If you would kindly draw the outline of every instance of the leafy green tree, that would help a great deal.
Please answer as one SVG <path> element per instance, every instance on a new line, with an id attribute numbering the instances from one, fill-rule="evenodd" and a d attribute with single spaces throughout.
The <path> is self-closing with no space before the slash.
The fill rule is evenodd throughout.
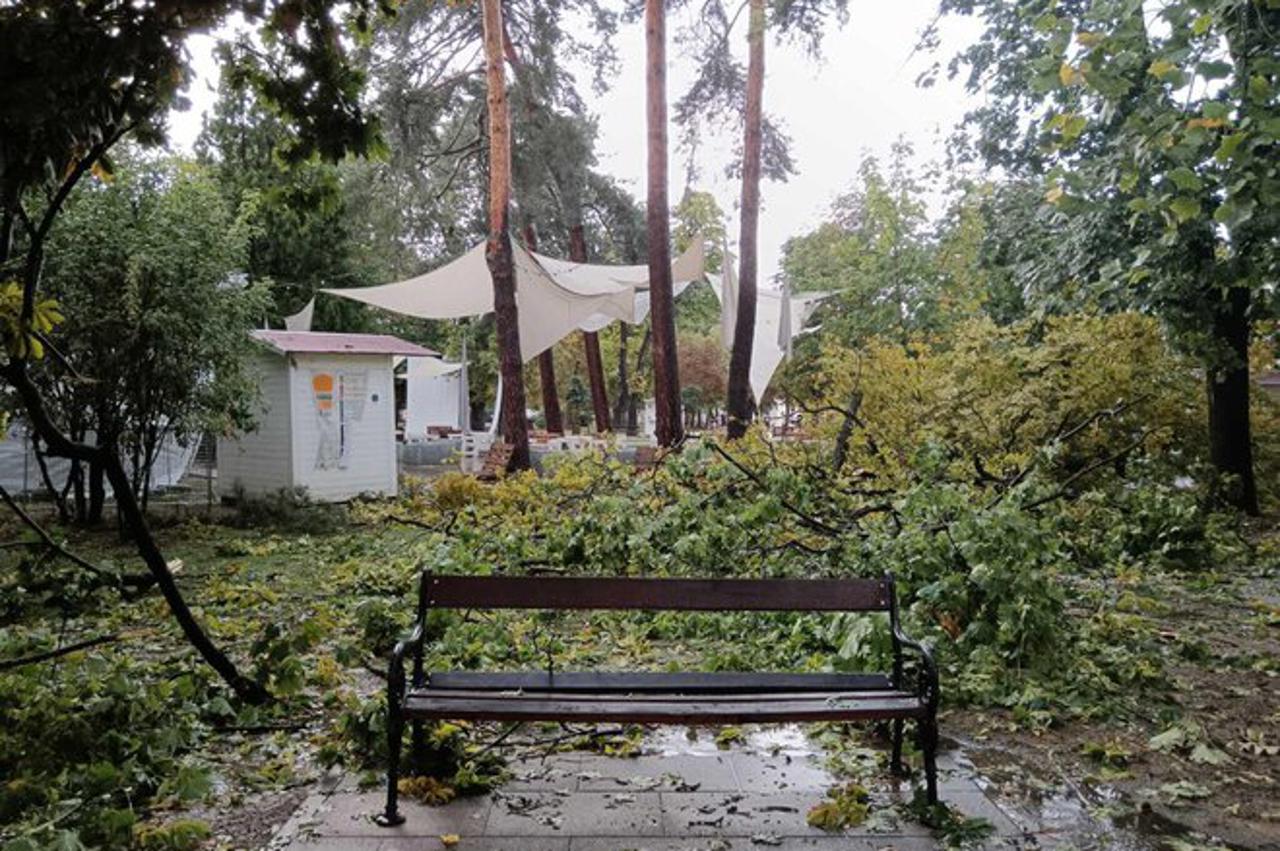
<path id="1" fill-rule="evenodd" d="M 190 34 L 215 27 L 235 12 L 262 24 L 260 44 L 235 71 L 238 79 L 256 88 L 273 108 L 289 118 L 290 133 L 281 154 L 297 161 L 315 155 L 333 158 L 371 151 L 377 139 L 376 125 L 365 117 L 359 101 L 363 78 L 344 54 L 345 28 L 367 29 L 373 0 L 326 4 L 293 2 L 159 2 L 57 3 L 29 0 L 0 8 L 0 75 L 12 96 L 0 100 L 0 276 L 13 279 L 0 310 L 7 358 L 0 373 L 14 391 L 30 423 L 51 454 L 102 466 L 139 553 L 188 640 L 242 699 L 261 702 L 269 697 L 264 687 L 244 676 L 208 637 L 186 603 L 149 528 L 115 444 L 85 443 L 70 439 L 53 418 L 30 369 L 41 357 L 56 316 L 41 286 L 49 236 L 68 199 L 88 173 L 110 171 L 110 152 L 126 135 L 145 145 L 162 141 L 166 110 L 180 101 L 180 91 L 189 78 L 185 45 Z"/>
<path id="2" fill-rule="evenodd" d="M 724 215 L 713 195 L 709 192 L 687 189 L 673 212 L 673 236 L 675 252 L 681 253 L 689 247 L 695 238 L 703 238 L 707 244 L 706 268 L 709 275 L 719 272 L 724 261 L 722 248 L 726 234 Z M 677 328 L 681 334 L 711 335 L 717 331 L 720 313 L 719 303 L 708 282 L 698 281 L 688 287 L 678 300 L 676 316 Z"/>
<path id="3" fill-rule="evenodd" d="M 1280 264 L 1276 235 L 1280 212 L 1280 9 L 1271 0 L 1176 0 L 1150 10 L 1145 4 L 1115 0 L 1082 4 L 1039 2 L 1012 4 L 982 0 L 944 0 L 943 11 L 980 16 L 986 31 L 953 65 L 954 70 L 968 69 L 969 88 L 986 92 L 986 104 L 968 117 L 975 150 L 989 163 L 1029 181 L 1044 173 L 1044 200 L 1056 210 L 1055 226 L 1065 244 L 1086 248 L 1068 255 L 1090 259 L 1058 272 L 1060 282 L 1123 294 L 1106 300 L 1127 301 L 1161 315 L 1181 345 L 1201 359 L 1207 378 L 1211 458 L 1225 481 L 1224 497 L 1244 511 L 1257 512 L 1249 407 L 1248 349 L 1255 323 L 1269 313 Z"/>
<path id="4" fill-rule="evenodd" d="M 482 20 L 472 7 L 429 3 L 406 5 L 395 19 L 380 27 L 375 35 L 377 106 L 387 128 L 390 155 L 387 166 L 376 170 L 375 179 L 385 186 L 375 197 L 394 199 L 399 211 L 378 218 L 398 223 L 386 235 L 408 245 L 421 267 L 462 252 L 490 230 L 485 210 L 491 163 L 484 156 L 493 125 L 487 110 Z M 566 163 L 580 170 L 590 161 L 591 135 L 580 132 L 585 109 L 574 79 L 562 59 L 566 56 L 586 57 L 599 89 L 613 60 L 611 41 L 616 15 L 597 0 L 562 0 L 552 3 L 504 3 L 500 31 L 495 33 L 496 60 L 510 67 L 505 94 L 509 101 L 512 202 L 511 228 L 553 254 L 571 245 L 569 227 L 572 210 L 559 173 Z M 551 353 L 539 357 L 545 409 L 554 411 L 555 375 Z M 588 22 L 589 37 L 580 37 L 567 18 Z M 509 388 L 519 381 L 512 361 L 503 386 Z M 510 337 L 499 334 L 499 347 L 510 346 Z"/>
<path id="5" fill-rule="evenodd" d="M 130 155 L 109 181 L 94 181 L 72 196 L 50 236 L 44 291 L 58 301 L 67 318 L 56 333 L 57 363 L 43 362 L 33 377 L 50 402 L 49 413 L 72 439 L 83 442 L 92 433 L 98 442 L 117 446 L 127 461 L 133 491 L 145 508 L 150 470 L 166 437 L 188 444 L 208 429 L 219 431 L 250 424 L 257 386 L 244 367 L 252 343 L 247 333 L 263 316 L 269 303 L 266 288 L 243 282 L 248 227 L 234 216 L 208 172 L 191 163 L 178 160 L 149 161 Z M 85 505 L 82 479 L 74 475 L 79 518 L 95 523 L 101 519 L 103 500 L 102 465 L 90 463 L 90 503 Z"/>
<path id="6" fill-rule="evenodd" d="M 903 339 L 912 333 L 939 329 L 948 322 L 948 304 L 957 313 L 970 313 L 974 309 L 973 298 L 946 298 L 950 282 L 940 266 L 940 239 L 928 219 L 924 193 L 925 176 L 913 167 L 911 146 L 898 142 L 887 169 L 876 157 L 866 157 L 860 165 L 856 182 L 832 204 L 830 219 L 811 232 L 788 240 L 783 247 L 782 272 L 794 293 L 832 291 L 820 317 L 825 334 L 853 347 L 874 336 Z"/>
<path id="7" fill-rule="evenodd" d="M 276 325 L 309 303 L 321 288 L 386 282 L 377 277 L 378 266 L 370 267 L 354 245 L 344 183 L 338 165 L 316 159 L 292 163 L 277 154 L 289 137 L 287 126 L 254 92 L 230 85 L 229 72 L 223 76 L 218 98 L 196 142 L 196 155 L 212 169 L 227 200 L 237 210 L 242 210 L 250 231 L 244 269 L 251 282 L 268 282 L 273 302 L 265 313 Z M 362 324 L 360 306 L 346 299 L 317 299 L 315 325 L 319 329 L 352 330 Z M 225 71 L 234 69 L 235 55 L 224 49 L 222 60 Z"/>

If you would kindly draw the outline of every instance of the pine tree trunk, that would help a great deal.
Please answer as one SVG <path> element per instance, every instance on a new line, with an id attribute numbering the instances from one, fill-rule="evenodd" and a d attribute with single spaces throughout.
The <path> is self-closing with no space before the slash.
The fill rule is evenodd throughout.
<path id="1" fill-rule="evenodd" d="M 549 348 L 538 355 L 539 373 L 546 431 L 550 432 L 564 434 L 563 418 L 559 402 L 553 348 Z M 524 226 L 523 233 L 525 248 L 531 252 L 537 251 L 537 239 L 535 227 L 530 223 Z"/>
<path id="2" fill-rule="evenodd" d="M 1218 472 L 1229 478 L 1228 486 L 1223 490 L 1223 497 L 1233 506 L 1251 515 L 1257 515 L 1259 511 L 1252 457 L 1250 410 L 1250 380 L 1248 366 L 1248 347 L 1251 329 L 1248 314 L 1250 295 L 1248 288 L 1236 287 L 1229 291 L 1227 304 L 1214 320 L 1214 336 L 1229 347 L 1232 357 L 1232 364 L 1209 372 L 1209 432 L 1211 461 Z"/>
<path id="3" fill-rule="evenodd" d="M 757 308 L 758 228 L 759 219 L 762 141 L 762 99 L 763 95 L 765 7 L 764 0 L 750 0 L 749 44 L 739 247 L 740 258 L 739 287 L 735 329 L 729 369 L 727 402 L 728 436 L 732 440 L 744 435 L 752 417 L 753 405 L 750 382 L 750 374 Z"/>
<path id="4" fill-rule="evenodd" d="M 625 323 L 619 323 L 619 349 L 617 371 L 618 394 L 615 400 L 612 416 L 615 430 L 625 430 L 625 416 L 627 408 L 629 393 L 629 383 L 628 364 L 629 324 Z"/>
<path id="5" fill-rule="evenodd" d="M 486 67 L 489 144 L 489 234 L 486 247 L 486 260 L 491 274 L 494 291 L 494 309 L 500 373 L 503 379 L 503 387 L 501 432 L 506 443 L 512 447 L 510 470 L 528 469 L 530 465 L 528 434 L 516 295 L 516 282 L 510 231 L 511 134 L 504 73 L 502 12 L 500 0 L 481 0 Z"/>
<path id="6" fill-rule="evenodd" d="M 674 303 L 670 254 L 665 37 L 665 0 L 646 0 L 645 9 L 647 56 L 648 191 L 647 196 L 647 226 L 656 425 L 656 436 L 659 446 L 677 446 L 683 439 L 680 392 L 674 318 Z"/>
<path id="7" fill-rule="evenodd" d="M 597 432 L 604 433 L 611 430 L 608 396 L 600 345 L 597 332 L 583 331 L 582 337 L 587 366 L 594 418 Z M 569 241 L 570 259 L 579 263 L 588 263 L 588 257 L 584 226 L 579 222 L 569 228 Z"/>

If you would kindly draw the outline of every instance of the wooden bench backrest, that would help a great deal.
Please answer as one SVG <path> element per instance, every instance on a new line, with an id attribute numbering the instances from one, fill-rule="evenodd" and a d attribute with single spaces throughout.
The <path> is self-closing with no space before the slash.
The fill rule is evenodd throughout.
<path id="1" fill-rule="evenodd" d="M 889 611 L 893 604 L 891 579 L 645 579 L 593 577 L 520 577 L 425 575 L 423 581 L 424 603 L 429 607 L 492 609 L 553 609 L 744 611 Z"/>

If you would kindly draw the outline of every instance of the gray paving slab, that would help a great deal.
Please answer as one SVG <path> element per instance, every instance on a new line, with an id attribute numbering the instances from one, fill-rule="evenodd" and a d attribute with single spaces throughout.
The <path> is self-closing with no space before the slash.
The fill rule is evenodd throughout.
<path id="1" fill-rule="evenodd" d="M 823 799 L 818 792 L 791 792 L 766 795 L 747 793 L 699 793 L 663 795 L 664 834 L 668 836 L 748 836 L 765 833 L 787 836 L 816 836 L 822 833 L 807 824 L 806 817 L 809 809 Z"/>
<path id="2" fill-rule="evenodd" d="M 514 761 L 507 767 L 512 777 L 502 785 L 502 790 L 510 792 L 576 790 L 579 786 L 579 775 L 581 771 L 578 760 L 570 761 L 555 757 L 544 759 L 525 759 Z"/>
<path id="3" fill-rule="evenodd" d="M 886 771 L 872 771 L 861 780 L 871 793 L 871 818 L 841 835 L 826 834 L 807 825 L 807 814 L 839 780 L 831 776 L 799 726 L 749 730 L 746 741 L 720 751 L 708 735 L 692 741 L 678 729 L 654 734 L 641 757 L 616 758 L 587 753 L 512 756 L 510 781 L 488 797 L 463 799 L 438 808 L 403 800 L 406 825 L 391 829 L 378 828 L 371 820 L 383 804 L 381 789 L 359 791 L 352 777 L 326 777 L 271 842 L 277 851 L 425 851 L 447 848 L 440 836 L 458 834 L 457 851 L 757 851 L 763 848 L 868 851 L 935 851 L 941 847 L 927 828 L 903 815 L 921 776 L 900 780 Z M 997 832 L 981 846 L 996 851 L 1041 847 L 1069 847 L 1098 827 L 1075 802 L 1013 805 L 978 775 L 960 752 L 947 755 L 939 786 L 942 799 L 965 815 L 987 819 Z"/>
<path id="4" fill-rule="evenodd" d="M 573 837 L 608 836 L 662 836 L 662 819 L 658 792 L 576 792 L 569 796 L 541 792 L 519 793 L 495 793 L 485 832 L 489 836 L 540 836 L 555 835 Z"/>
<path id="5" fill-rule="evenodd" d="M 731 758 L 726 752 L 703 755 L 646 755 L 624 759 L 595 756 L 578 763 L 579 789 L 583 791 L 617 791 L 621 789 L 640 791 L 738 791 L 739 785 Z"/>
<path id="6" fill-rule="evenodd" d="M 882 840 L 865 837 L 831 836 L 805 837 L 770 837 L 766 834 L 757 834 L 755 839 L 749 836 L 729 837 L 711 837 L 651 840 L 620 837 L 574 838 L 569 844 L 570 851 L 765 851 L 775 848 L 785 851 L 939 851 L 940 847 L 934 840 L 911 839 Z"/>
<path id="7" fill-rule="evenodd" d="M 386 841 L 378 851 L 447 851 L 569 851 L 569 838 L 526 836 L 514 837 L 461 837 L 456 844 L 447 847 L 439 837 L 416 837 Z"/>
<path id="8" fill-rule="evenodd" d="M 973 793 L 954 793 L 947 796 L 944 800 L 961 813 L 970 818 L 982 818 L 990 822 L 999 836 L 1018 836 L 1024 834 L 1024 829 L 1013 820 L 1009 815 L 982 792 Z"/>
<path id="9" fill-rule="evenodd" d="M 732 761 L 740 788 L 745 792 L 764 794 L 782 791 L 824 791 L 837 782 L 816 757 L 809 755 L 780 754 L 776 756 L 764 756 L 758 753 L 742 752 L 733 754 Z"/>
<path id="10" fill-rule="evenodd" d="M 492 801 L 487 797 L 462 798 L 440 807 L 427 806 L 402 798 L 400 808 L 406 819 L 405 824 L 392 828 L 382 828 L 373 823 L 373 818 L 382 808 L 383 796 L 377 792 L 361 793 L 352 792 L 331 794 L 320 803 L 306 828 L 310 835 L 326 837 L 371 837 L 387 840 L 421 836 L 433 837 L 443 834 L 482 835 Z"/>

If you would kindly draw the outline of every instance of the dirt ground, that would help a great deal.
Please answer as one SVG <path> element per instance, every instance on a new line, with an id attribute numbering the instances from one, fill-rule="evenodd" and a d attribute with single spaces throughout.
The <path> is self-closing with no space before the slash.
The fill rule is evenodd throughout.
<path id="1" fill-rule="evenodd" d="M 1280 582 L 1269 576 L 1242 576 L 1217 584 L 1211 591 L 1182 585 L 1168 588 L 1157 617 L 1162 639 L 1185 648 L 1180 655 L 1193 657 L 1169 666 L 1176 717 L 1148 721 L 1071 723 L 1039 733 L 1018 729 L 1004 712 L 989 710 L 951 712 L 942 725 L 962 742 L 978 770 L 999 785 L 1001 793 L 1037 808 L 1067 795 L 1120 824 L 1167 835 L 1187 834 L 1178 851 L 1223 845 L 1236 848 L 1280 849 L 1280 598 Z M 1180 743 L 1178 733 L 1152 740 L 1174 726 L 1189 731 Z"/>

